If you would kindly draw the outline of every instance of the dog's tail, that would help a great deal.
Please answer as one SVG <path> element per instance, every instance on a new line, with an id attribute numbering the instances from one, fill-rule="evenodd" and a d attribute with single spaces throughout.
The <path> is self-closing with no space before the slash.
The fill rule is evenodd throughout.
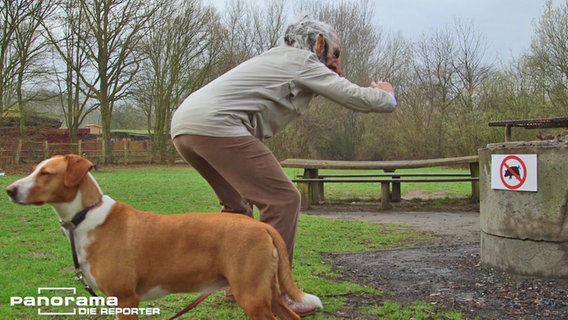
<path id="1" fill-rule="evenodd" d="M 281 288 L 294 303 L 301 306 L 312 307 L 323 309 L 321 301 L 317 296 L 303 292 L 297 285 L 293 278 L 289 261 L 289 257 L 286 245 L 278 232 L 270 226 L 268 226 L 269 232 L 273 239 L 273 242 L 278 252 L 278 271 L 277 275 Z"/>

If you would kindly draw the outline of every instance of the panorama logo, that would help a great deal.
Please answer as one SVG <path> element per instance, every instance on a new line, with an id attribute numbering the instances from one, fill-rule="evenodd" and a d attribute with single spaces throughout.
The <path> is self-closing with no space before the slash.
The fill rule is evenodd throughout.
<path id="1" fill-rule="evenodd" d="M 115 316 L 120 314 L 127 315 L 160 315 L 160 308 L 118 308 L 118 298 L 112 296 L 108 297 L 90 296 L 91 297 L 77 296 L 77 288 L 38 288 L 38 296 L 24 296 L 26 297 L 14 296 L 10 297 L 10 307 L 30 307 L 37 308 L 37 315 L 48 316 L 63 315 L 67 316 L 88 315 L 111 315 Z"/>

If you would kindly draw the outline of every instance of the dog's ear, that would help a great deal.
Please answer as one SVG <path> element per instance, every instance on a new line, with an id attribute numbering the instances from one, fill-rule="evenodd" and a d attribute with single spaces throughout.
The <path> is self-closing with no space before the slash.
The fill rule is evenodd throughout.
<path id="1" fill-rule="evenodd" d="M 81 181 L 90 170 L 95 166 L 87 159 L 77 155 L 70 154 L 65 156 L 67 163 L 67 169 L 64 178 L 64 185 L 67 187 L 71 187 L 78 186 Z"/>

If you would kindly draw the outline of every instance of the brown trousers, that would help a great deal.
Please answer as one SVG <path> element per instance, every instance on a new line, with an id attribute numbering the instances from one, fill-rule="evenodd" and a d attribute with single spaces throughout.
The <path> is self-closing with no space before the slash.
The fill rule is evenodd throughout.
<path id="1" fill-rule="evenodd" d="M 180 135 L 173 140 L 174 145 L 181 156 L 204 177 L 214 190 L 223 207 L 221 211 L 245 214 L 252 217 L 252 204 L 260 210 L 260 221 L 270 224 L 281 234 L 287 246 L 291 265 L 292 264 L 298 218 L 301 198 L 299 192 L 286 174 L 273 154 L 263 143 L 253 136 L 233 137 L 213 137 L 193 135 Z"/>

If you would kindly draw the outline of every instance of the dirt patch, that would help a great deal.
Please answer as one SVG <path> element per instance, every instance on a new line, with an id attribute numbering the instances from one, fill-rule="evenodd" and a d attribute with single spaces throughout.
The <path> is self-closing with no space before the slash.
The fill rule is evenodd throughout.
<path id="1" fill-rule="evenodd" d="M 480 247 L 479 210 L 466 199 L 458 199 L 443 201 L 413 199 L 395 203 L 393 210 L 381 211 L 377 203 L 345 203 L 327 204 L 315 207 L 305 213 L 339 219 L 353 219 L 379 223 L 406 225 L 433 233 L 434 239 L 431 245 L 417 247 L 352 253 L 330 254 L 323 258 L 347 280 L 376 288 L 384 292 L 384 296 L 362 295 L 348 296 L 346 309 L 333 315 L 339 319 L 368 319 L 358 312 L 359 307 L 369 305 L 380 305 L 388 300 L 404 305 L 417 301 L 430 302 L 442 311 L 457 310 L 464 314 L 464 319 L 568 319 L 568 279 L 544 279 L 518 276 L 492 269 L 480 263 Z"/>

